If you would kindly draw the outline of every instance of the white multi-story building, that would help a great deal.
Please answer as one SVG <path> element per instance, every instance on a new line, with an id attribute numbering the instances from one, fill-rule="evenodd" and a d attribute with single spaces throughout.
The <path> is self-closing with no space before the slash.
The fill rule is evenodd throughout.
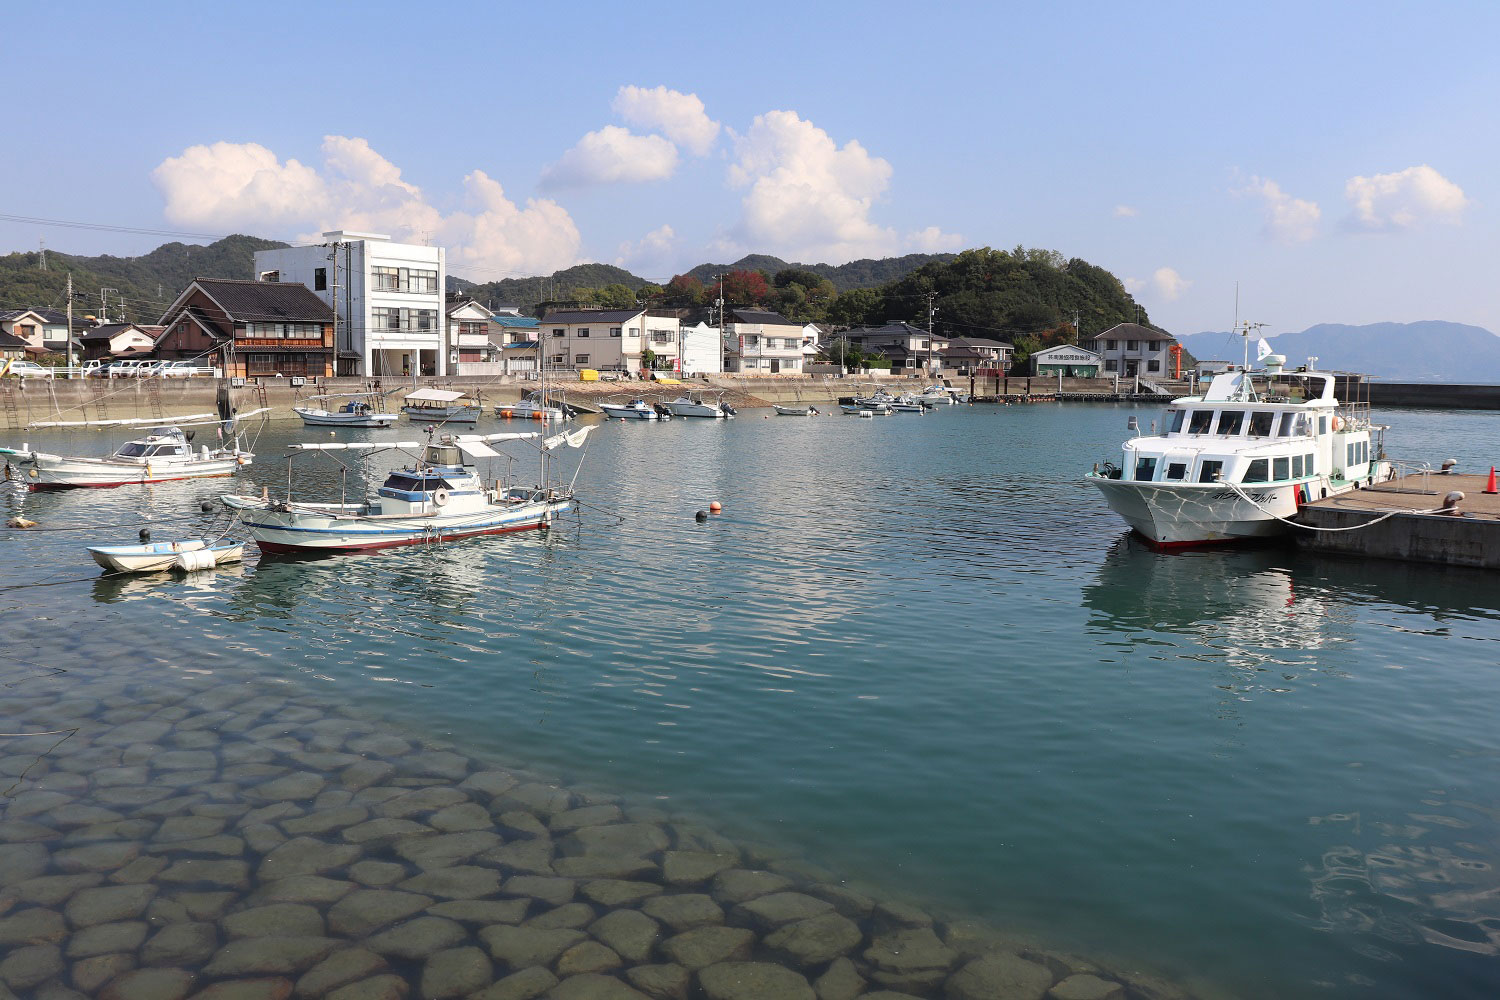
<path id="1" fill-rule="evenodd" d="M 723 369 L 723 355 L 721 335 L 718 328 L 701 321 L 694 325 L 681 327 L 682 362 L 681 370 L 683 375 L 708 374 L 720 374 Z"/>
<path id="2" fill-rule="evenodd" d="M 756 374 L 797 373 L 802 371 L 803 355 L 803 325 L 770 311 L 754 309 L 730 309 L 729 314 L 733 321 L 725 324 L 726 371 Z"/>
<path id="3" fill-rule="evenodd" d="M 1102 374 L 1107 377 L 1117 375 L 1133 377 L 1138 375 L 1153 378 L 1171 376 L 1170 351 L 1176 340 L 1169 335 L 1134 323 L 1121 323 L 1098 334 L 1086 345 L 1102 357 Z"/>
<path id="4" fill-rule="evenodd" d="M 338 312 L 337 349 L 338 374 L 371 376 L 419 374 L 442 375 L 449 374 L 451 346 L 446 333 L 445 308 L 446 261 L 445 248 L 392 242 L 388 235 L 347 231 L 324 232 L 326 244 L 259 251 L 255 255 L 255 270 L 259 280 L 303 283 Z"/>
<path id="5" fill-rule="evenodd" d="M 679 321 L 675 315 L 656 316 L 643 309 L 628 310 L 565 310 L 549 313 L 538 323 L 538 345 L 545 364 L 552 368 L 609 370 L 634 372 L 643 369 L 645 353 L 650 350 L 658 369 L 675 370 L 678 356 Z"/>

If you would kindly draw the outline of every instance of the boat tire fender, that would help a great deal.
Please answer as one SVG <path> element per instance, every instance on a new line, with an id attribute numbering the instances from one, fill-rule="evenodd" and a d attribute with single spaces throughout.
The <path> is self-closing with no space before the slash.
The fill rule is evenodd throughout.
<path id="1" fill-rule="evenodd" d="M 432 500 L 435 505 L 439 507 L 447 506 L 451 497 L 447 489 L 439 488 L 432 493 Z"/>

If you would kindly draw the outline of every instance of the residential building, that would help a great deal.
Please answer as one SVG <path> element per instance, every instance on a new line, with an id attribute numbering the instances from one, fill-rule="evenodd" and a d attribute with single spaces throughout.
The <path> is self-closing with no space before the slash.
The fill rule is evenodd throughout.
<path id="1" fill-rule="evenodd" d="M 14 309 L 0 312 L 0 332 L 11 334 L 23 340 L 32 353 L 67 353 L 67 319 L 65 313 L 46 309 Z"/>
<path id="2" fill-rule="evenodd" d="M 745 308 L 728 310 L 724 333 L 725 371 L 753 374 L 800 373 L 803 369 L 803 325 L 771 311 Z"/>
<path id="3" fill-rule="evenodd" d="M 683 375 L 718 374 L 723 371 L 724 354 L 719 329 L 702 320 L 692 326 L 681 326 L 682 370 Z"/>
<path id="4" fill-rule="evenodd" d="M 638 372 L 645 369 L 644 358 L 648 350 L 654 355 L 656 370 L 677 370 L 679 358 L 678 341 L 680 326 L 676 313 L 641 309 L 601 310 L 560 310 L 543 315 L 538 326 L 539 349 L 548 367 Z"/>
<path id="5" fill-rule="evenodd" d="M 199 277 L 174 300 L 160 320 L 166 331 L 156 343 L 158 356 L 165 360 L 192 360 L 222 368 L 227 376 L 278 376 L 324 377 L 334 375 L 337 367 L 334 340 L 335 314 L 329 305 L 305 286 L 295 283 L 205 278 Z"/>
<path id="6" fill-rule="evenodd" d="M 1106 376 L 1118 375 L 1132 377 L 1138 375 L 1164 377 L 1169 373 L 1169 351 L 1175 340 L 1171 336 L 1135 323 L 1121 323 L 1099 334 L 1086 346 L 1100 355 L 1102 360 L 1102 374 Z"/>
<path id="7" fill-rule="evenodd" d="M 29 347 L 28 343 L 25 339 L 7 332 L 0 330 L 0 361 L 23 359 L 28 351 Z"/>
<path id="8" fill-rule="evenodd" d="M 506 306 L 496 310 L 489 322 L 489 338 L 506 373 L 537 371 L 537 351 L 539 319 L 521 316 L 516 312 L 508 311 L 516 307 Z"/>
<path id="9" fill-rule="evenodd" d="M 500 350 L 489 340 L 491 311 L 472 298 L 450 297 L 446 310 L 450 351 L 449 361 L 453 364 L 496 361 Z"/>
<path id="10" fill-rule="evenodd" d="M 93 360 L 111 357 L 151 355 L 156 349 L 158 340 L 164 331 L 164 326 L 142 326 L 131 323 L 113 323 L 97 326 L 85 332 L 81 338 L 83 360 Z"/>
<path id="11" fill-rule="evenodd" d="M 982 371 L 1005 371 L 1010 367 L 1014 348 L 1010 343 L 980 338 L 952 338 L 940 353 L 943 368 L 951 370 L 956 374 L 967 375 Z"/>
<path id="12" fill-rule="evenodd" d="M 1030 361 L 1032 374 L 1042 376 L 1087 377 L 1097 377 L 1101 374 L 1102 359 L 1098 353 L 1076 345 L 1059 345 L 1031 354 Z"/>
<path id="13" fill-rule="evenodd" d="M 337 311 L 336 349 L 338 374 L 372 376 L 417 374 L 442 375 L 450 372 L 451 345 L 446 342 L 446 261 L 445 248 L 393 242 L 388 235 L 348 231 L 324 232 L 325 244 L 259 251 L 255 255 L 255 273 L 261 281 L 300 283 Z"/>
<path id="14" fill-rule="evenodd" d="M 943 352 L 951 346 L 950 338 L 940 335 L 930 335 L 928 331 L 905 322 L 892 320 L 879 327 L 863 327 L 851 329 L 840 335 L 867 353 L 877 353 L 890 361 L 892 372 L 939 371 L 943 366 Z"/>

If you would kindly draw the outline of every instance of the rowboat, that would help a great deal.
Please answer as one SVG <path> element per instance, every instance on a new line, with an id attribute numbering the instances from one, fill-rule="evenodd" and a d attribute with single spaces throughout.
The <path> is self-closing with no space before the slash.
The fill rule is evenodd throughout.
<path id="1" fill-rule="evenodd" d="M 191 571 L 243 561 L 245 542 L 227 542 L 210 544 L 201 539 L 187 540 L 127 545 L 87 547 L 87 551 L 102 568 L 118 572 L 147 573 L 171 570 Z"/>

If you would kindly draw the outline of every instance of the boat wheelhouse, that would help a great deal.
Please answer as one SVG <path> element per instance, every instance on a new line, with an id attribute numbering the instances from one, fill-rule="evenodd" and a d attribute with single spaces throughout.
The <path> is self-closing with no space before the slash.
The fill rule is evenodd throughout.
<path id="1" fill-rule="evenodd" d="M 329 394 L 306 397 L 305 402 L 333 399 L 345 399 L 345 403 L 334 410 L 313 406 L 294 406 L 293 410 L 302 420 L 305 426 L 322 426 L 367 428 L 388 427 L 397 420 L 397 414 L 387 413 L 377 409 L 376 404 L 383 405 L 384 393 L 353 393 L 349 394 Z"/>
<path id="2" fill-rule="evenodd" d="M 1203 395 L 1174 399 L 1163 415 L 1161 428 L 1124 442 L 1121 464 L 1107 463 L 1085 480 L 1100 490 L 1110 507 L 1140 534 L 1159 547 L 1177 547 L 1281 535 L 1294 530 L 1290 521 L 1302 504 L 1389 479 L 1393 470 L 1384 459 L 1383 426 L 1371 422 L 1368 403 L 1341 403 L 1335 396 L 1335 375 L 1321 372 L 1282 372 L 1280 356 L 1269 355 L 1265 372 L 1233 371 L 1215 376 Z"/>
<path id="3" fill-rule="evenodd" d="M 476 424 L 482 412 L 481 403 L 460 391 L 431 388 L 415 389 L 404 397 L 401 409 L 412 422 L 455 423 Z"/>

